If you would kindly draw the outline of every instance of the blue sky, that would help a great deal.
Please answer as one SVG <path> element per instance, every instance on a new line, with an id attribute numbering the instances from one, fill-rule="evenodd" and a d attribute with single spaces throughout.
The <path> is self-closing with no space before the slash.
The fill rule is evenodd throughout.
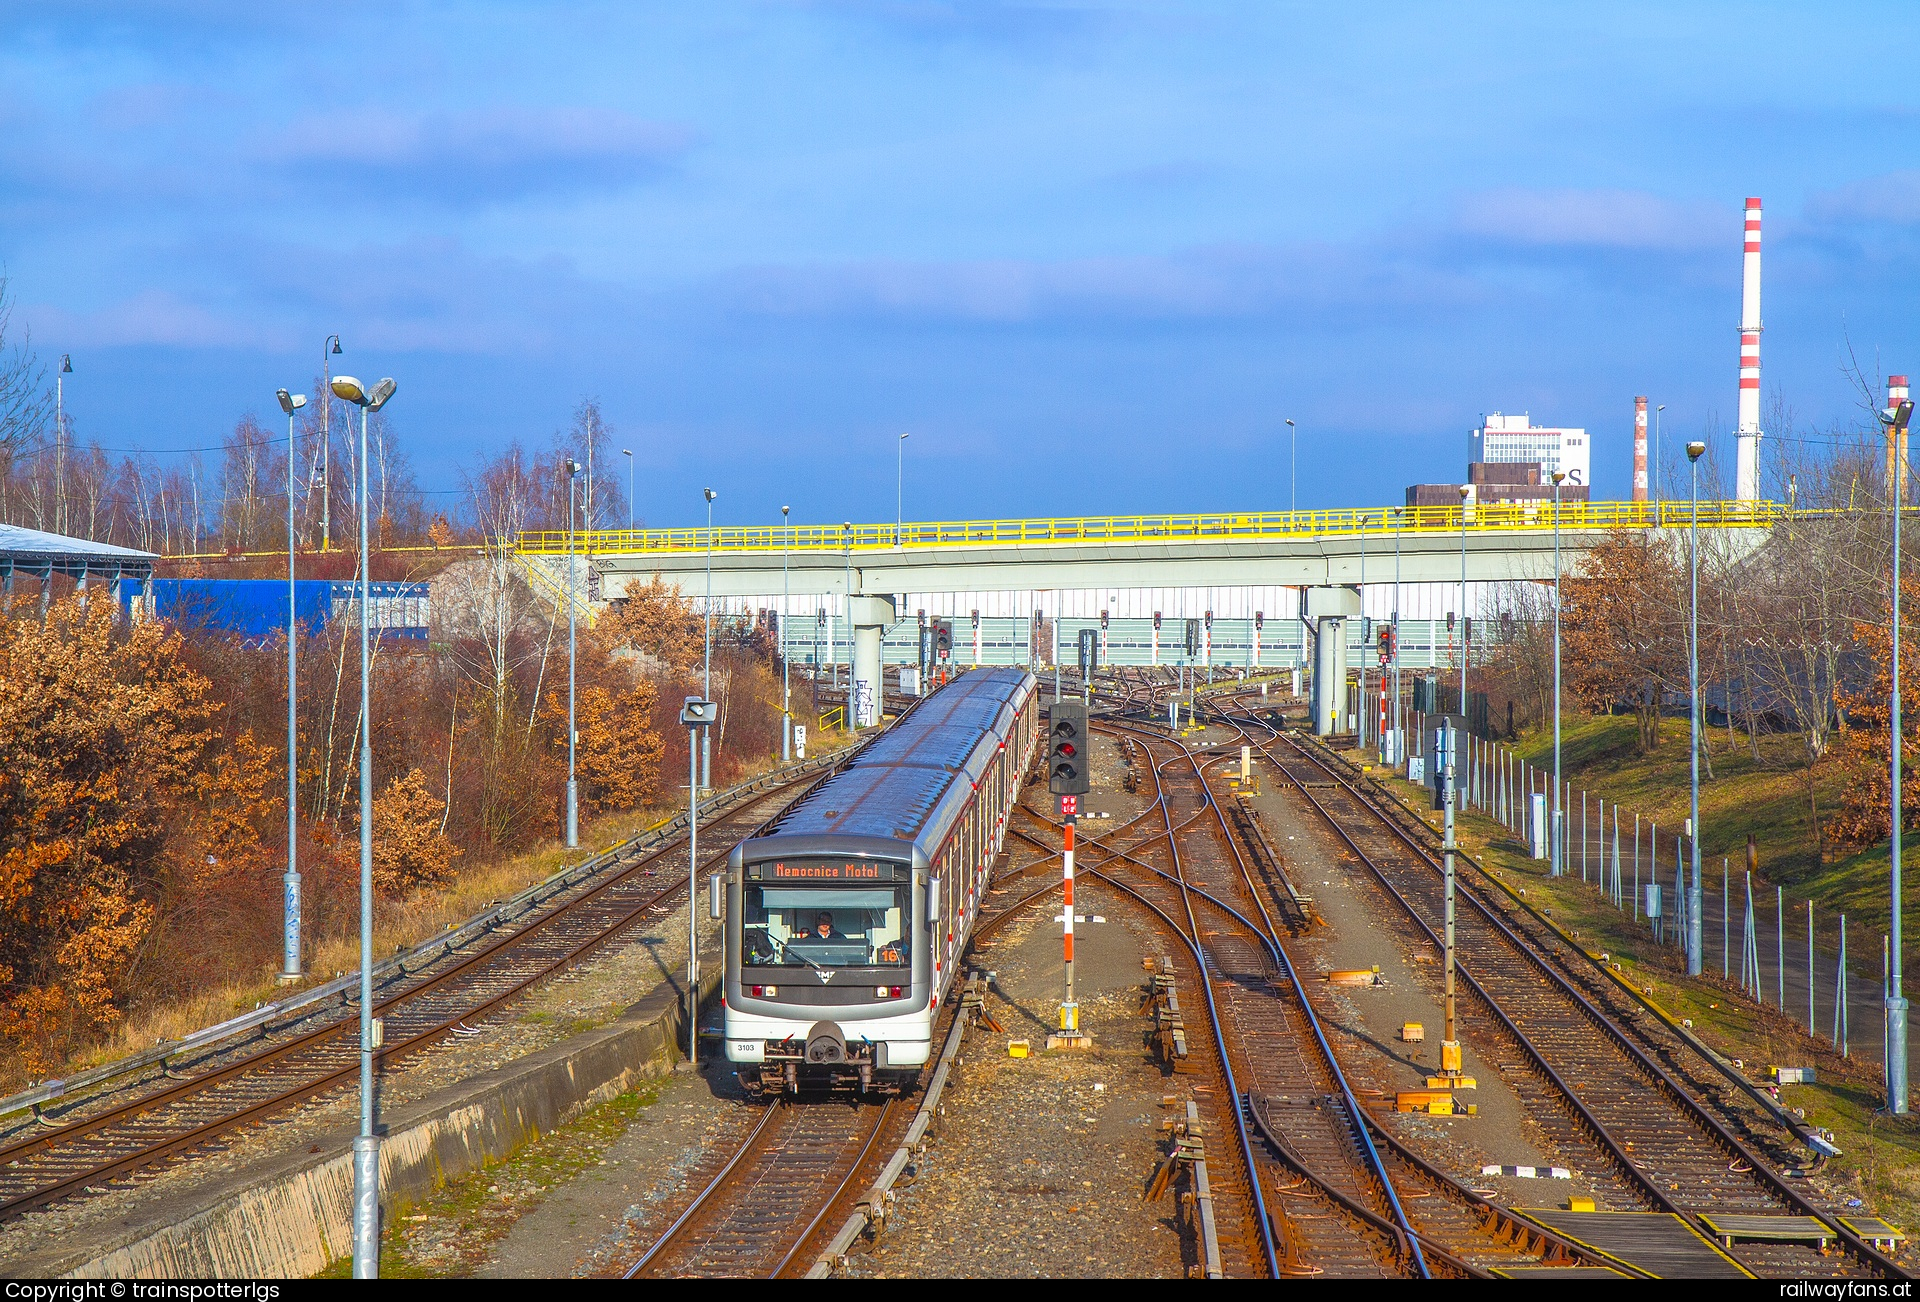
<path id="1" fill-rule="evenodd" d="M 517 437 L 542 444 L 589 393 L 643 463 L 638 510 L 651 523 L 694 523 L 710 483 L 722 522 L 891 517 L 896 434 L 907 430 L 906 513 L 912 518 L 1286 507 L 1288 416 L 1299 421 L 1302 506 L 1396 502 L 1406 482 L 1459 478 L 1468 429 L 1489 409 L 1590 428 L 1601 495 L 1625 495 L 1633 395 L 1666 403 L 1670 432 L 1730 427 L 1735 399 L 1741 200 L 1767 201 L 1764 384 L 1806 427 L 1858 416 L 1840 367 L 1848 339 L 1868 369 L 1919 371 L 1920 171 L 1915 80 L 1878 54 L 1911 17 L 1893 5 L 1586 5 L 1023 4 L 1008 0 L 715 0 L 692 4 L 0 4 L 0 261 L 42 353 L 74 355 L 68 400 L 78 435 L 115 447 L 199 447 L 316 375 L 324 336 L 343 335 L 346 370 L 400 381 L 390 414 L 427 489 L 453 489 L 476 452 Z"/>

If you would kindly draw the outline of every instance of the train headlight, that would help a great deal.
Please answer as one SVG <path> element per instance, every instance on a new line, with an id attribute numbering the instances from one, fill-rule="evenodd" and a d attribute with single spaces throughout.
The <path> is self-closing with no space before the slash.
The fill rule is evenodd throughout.
<path id="1" fill-rule="evenodd" d="M 770 998 L 777 997 L 778 987 L 773 985 L 756 985 L 751 987 L 752 996 L 758 998 L 763 997 Z"/>
<path id="2" fill-rule="evenodd" d="M 876 997 L 883 998 L 888 997 L 890 987 L 882 985 L 876 987 Z"/>

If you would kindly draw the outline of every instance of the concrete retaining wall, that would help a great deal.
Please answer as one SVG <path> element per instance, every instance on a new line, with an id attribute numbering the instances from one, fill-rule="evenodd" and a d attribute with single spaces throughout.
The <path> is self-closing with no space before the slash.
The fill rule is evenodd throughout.
<path id="1" fill-rule="evenodd" d="M 581 1112 L 670 1069 L 685 1041 L 684 1006 L 676 985 L 663 984 L 613 1023 L 437 1093 L 388 1116 L 382 1147 L 382 1205 L 385 1222 L 447 1181 L 502 1158 Z M 351 1252 L 352 1131 L 320 1143 L 321 1152 L 275 1158 L 205 1187 L 200 1196 L 181 1199 L 80 1248 L 53 1249 L 8 1263 L 4 1273 L 21 1277 L 136 1278 L 308 1277 Z M 700 982 L 703 1000 L 717 991 L 719 964 Z"/>

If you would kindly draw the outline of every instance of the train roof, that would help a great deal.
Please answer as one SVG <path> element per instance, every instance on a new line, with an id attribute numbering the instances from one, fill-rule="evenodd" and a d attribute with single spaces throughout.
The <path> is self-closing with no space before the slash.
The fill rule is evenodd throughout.
<path id="1" fill-rule="evenodd" d="M 764 836 L 742 843 L 733 856 L 734 865 L 775 855 L 836 854 L 911 860 L 919 867 L 930 861 L 1034 690 L 1035 680 L 1025 669 L 993 669 L 968 672 L 930 696 L 857 755 L 844 770 L 825 780 L 777 821 Z"/>

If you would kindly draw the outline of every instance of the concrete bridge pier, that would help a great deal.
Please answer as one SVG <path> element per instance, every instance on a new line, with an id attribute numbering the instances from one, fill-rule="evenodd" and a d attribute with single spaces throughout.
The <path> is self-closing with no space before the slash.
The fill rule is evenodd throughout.
<path id="1" fill-rule="evenodd" d="M 879 596 L 854 596 L 849 599 L 849 615 L 853 630 L 852 682 L 849 697 L 849 720 L 857 728 L 876 726 L 880 719 L 883 689 L 882 651 L 885 630 L 896 619 L 892 595 Z"/>
<path id="2" fill-rule="evenodd" d="M 1346 620 L 1360 614 L 1360 593 L 1356 587 L 1312 587 L 1305 590 L 1303 613 L 1315 632 L 1315 663 L 1311 687 L 1314 735 L 1325 736 L 1341 731 L 1346 713 Z"/>

